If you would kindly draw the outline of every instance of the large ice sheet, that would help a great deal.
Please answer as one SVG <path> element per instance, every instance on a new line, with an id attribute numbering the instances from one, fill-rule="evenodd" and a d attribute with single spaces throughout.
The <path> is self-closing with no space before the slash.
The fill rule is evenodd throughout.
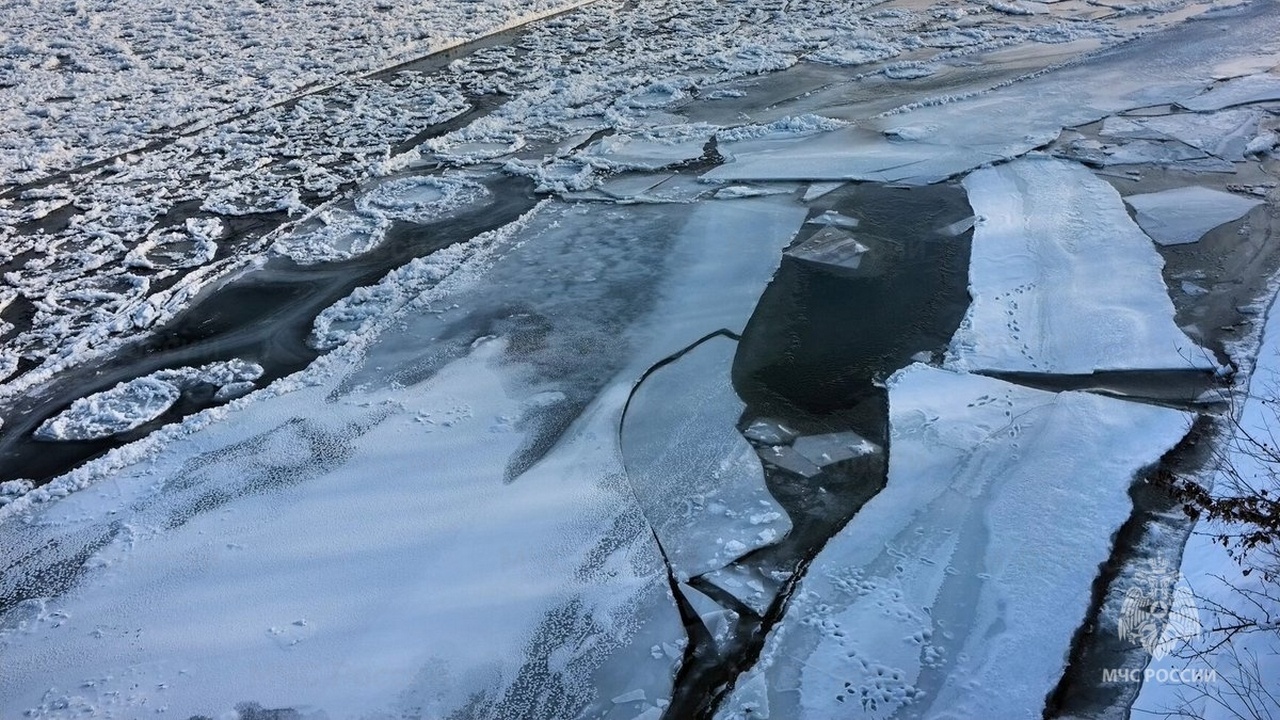
<path id="1" fill-rule="evenodd" d="M 754 449 L 735 427 L 746 405 L 733 390 L 730 375 L 737 342 L 719 335 L 701 343 L 671 363 L 658 368 L 641 383 L 628 404 L 622 427 L 622 448 L 632 488 L 680 581 L 718 569 L 751 551 L 780 541 L 791 529 L 790 518 L 765 487 L 763 467 Z"/>
<path id="2" fill-rule="evenodd" d="M 1217 365 L 1174 324 L 1174 309 L 1161 275 L 1163 262 L 1148 237 L 1130 219 L 1117 191 L 1077 163 L 1035 156 L 971 173 L 963 182 L 979 220 L 974 232 L 970 273 L 971 307 L 951 342 L 947 358 L 949 367 L 969 370 L 1085 374 L 1103 370 L 1144 369 L 1213 369 Z"/>
<path id="3" fill-rule="evenodd" d="M 1160 458 L 1190 428 L 1190 414 L 1083 393 L 1051 394 L 989 378 L 914 365 L 889 379 L 891 453 L 887 486 L 816 556 L 781 622 L 770 633 L 758 665 L 741 678 L 719 718 L 826 719 L 861 712 L 860 717 L 1038 718 L 1065 665 L 1073 634 L 1086 615 L 1098 566 L 1110 555 L 1112 535 L 1130 515 L 1129 488 L 1137 471 Z"/>
<path id="4" fill-rule="evenodd" d="M 807 210 L 787 200 L 767 197 L 666 212 L 647 206 L 593 214 L 558 205 L 447 269 L 394 319 L 398 328 L 375 339 L 369 327 L 303 374 L 228 411 L 169 433 L 163 449 L 140 450 L 49 486 L 43 506 L 27 498 L 0 507 L 0 544 L 22 561 L 0 577 L 0 598 L 57 568 L 83 568 L 75 587 L 25 604 L 0 617 L 5 672 L 0 674 L 0 714 L 58 717 L 81 711 L 129 717 L 163 704 L 176 716 L 221 716 L 242 701 L 339 717 L 472 714 L 487 717 L 638 717 L 659 712 L 683 655 L 684 632 L 666 566 L 626 477 L 618 432 L 633 382 L 651 365 L 719 327 L 740 332 Z M 511 480 L 510 459 L 526 449 L 541 417 L 575 385 L 592 388 L 553 445 Z M 461 335 L 461 352 L 416 375 L 402 372 L 404 358 L 423 359 Z M 604 337 L 621 340 L 592 353 L 580 345 Z"/>
<path id="5" fill-rule="evenodd" d="M 1198 186 L 1192 186 L 1151 193 L 1126 196 L 1124 201 L 1134 208 L 1138 225 L 1157 243 L 1163 245 L 1177 245 L 1197 242 L 1209 231 L 1225 223 L 1238 219 L 1264 201 L 1257 198 L 1249 198 Z"/>

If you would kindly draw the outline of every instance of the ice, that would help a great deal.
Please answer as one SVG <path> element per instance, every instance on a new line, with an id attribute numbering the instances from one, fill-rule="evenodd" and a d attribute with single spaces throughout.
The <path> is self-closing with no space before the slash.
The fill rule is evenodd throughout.
<path id="1" fill-rule="evenodd" d="M 1126 196 L 1124 200 L 1135 210 L 1137 223 L 1159 245 L 1177 245 L 1197 242 L 1210 230 L 1244 216 L 1254 207 L 1263 204 L 1263 200 L 1243 197 L 1234 194 L 1197 186 L 1192 186 L 1156 192 Z"/>
<path id="2" fill-rule="evenodd" d="M 859 268 L 864 255 L 872 250 L 858 240 L 856 235 L 829 225 L 785 253 L 792 258 L 817 265 L 837 273 L 855 271 Z"/>
<path id="3" fill-rule="evenodd" d="M 951 342 L 945 363 L 950 367 L 969 370 L 1084 374 L 1102 370 L 1143 369 L 1216 369 L 1216 363 L 1174 324 L 1174 310 L 1161 274 L 1163 262 L 1148 237 L 1131 220 L 1117 191 L 1079 164 L 1043 157 L 1031 157 L 972 173 L 963 182 L 979 221 L 974 232 L 970 270 L 971 306 Z"/>
<path id="4" fill-rule="evenodd" d="M 1234 168 L 1227 161 L 1210 158 L 1208 153 L 1181 142 L 1153 140 L 1125 140 L 1115 143 L 1105 143 L 1089 139 L 1078 139 L 1066 143 L 1055 151 L 1058 156 L 1102 167 L 1136 164 L 1171 165 L 1181 168 L 1214 169 L 1224 172 L 1231 172 Z"/>
<path id="5" fill-rule="evenodd" d="M 704 148 L 717 129 L 713 126 L 702 124 L 674 126 L 650 129 L 634 134 L 620 134 L 601 139 L 579 154 L 579 158 L 610 170 L 655 170 L 696 160 L 704 154 Z"/>
<path id="6" fill-rule="evenodd" d="M 739 618 L 738 613 L 721 605 L 714 600 L 695 588 L 685 583 L 679 583 L 679 589 L 681 594 L 691 607 L 710 635 L 715 647 L 723 648 L 736 629 Z"/>
<path id="7" fill-rule="evenodd" d="M 810 224 L 824 225 L 843 228 L 855 228 L 860 224 L 857 218 L 850 217 L 833 210 L 828 210 L 806 221 Z"/>
<path id="8" fill-rule="evenodd" d="M 888 483 L 820 552 L 797 587 L 781 622 L 769 633 L 759 663 L 743 676 L 718 718 L 827 719 L 857 709 L 868 717 L 1038 717 L 1066 664 L 1073 637 L 1086 616 L 1098 567 L 1110 556 L 1113 535 L 1130 516 L 1129 490 L 1136 472 L 1156 461 L 1188 431 L 1193 417 L 1187 413 L 1083 393 L 1050 394 L 988 378 L 913 365 L 889 378 L 890 452 Z"/>
<path id="9" fill-rule="evenodd" d="M 704 575 L 701 579 L 728 593 L 757 615 L 763 617 L 775 599 L 780 588 L 779 581 L 765 575 L 758 570 L 737 564 Z"/>
<path id="10" fill-rule="evenodd" d="M 1228 80 L 1216 85 L 1204 93 L 1179 101 L 1182 107 L 1195 112 L 1211 112 L 1234 106 L 1280 100 L 1280 75 L 1268 74 L 1256 74 Z"/>
<path id="11" fill-rule="evenodd" d="M 157 371 L 147 376 L 120 383 L 111 389 L 76 400 L 68 409 L 41 424 L 34 433 L 37 439 L 51 441 L 68 441 L 98 439 L 122 434 L 151 422 L 165 413 L 177 402 L 183 392 L 201 384 L 217 387 L 214 400 L 222 401 L 253 390 L 254 382 L 263 375 L 264 369 L 258 364 L 239 359 L 211 363 L 200 367 L 184 367 Z"/>
<path id="12" fill-rule="evenodd" d="M 682 580 L 719 569 L 747 553 L 782 539 L 791 529 L 790 519 L 765 486 L 763 469 L 753 448 L 735 427 L 746 405 L 734 393 L 730 377 L 737 342 L 724 337 L 714 337 L 696 346 L 676 360 L 655 370 L 638 386 L 627 407 L 622 426 L 622 447 L 630 481 L 640 504 L 677 577 Z"/>
<path id="13" fill-rule="evenodd" d="M 881 450 L 877 446 L 854 432 L 847 431 L 827 434 L 801 436 L 794 441 L 793 447 L 798 454 L 821 467 L 853 459 L 879 454 Z"/>
<path id="14" fill-rule="evenodd" d="M 762 447 L 758 452 L 762 460 L 771 465 L 804 478 L 811 478 L 821 474 L 822 468 L 803 456 L 790 446 L 782 445 Z"/>
<path id="15" fill-rule="evenodd" d="M 803 202 L 812 202 L 844 186 L 847 183 L 841 182 L 817 182 L 810 184 L 802 197 Z"/>
<path id="16" fill-rule="evenodd" d="M 78 567 L 75 587 L 46 602 L 65 621 L 16 628 L 17 614 L 5 614 L 5 672 L 0 675 L 0 713 L 7 716 L 71 705 L 131 718 L 163 701 L 175 716 L 222 716 L 244 701 L 338 717 L 483 714 L 492 717 L 650 717 L 670 693 L 686 640 L 667 568 L 629 484 L 618 435 L 624 406 L 637 380 L 654 365 L 721 327 L 740 334 L 807 210 L 787 199 L 765 198 L 702 205 L 582 207 L 547 201 L 539 211 L 441 260 L 428 283 L 415 271 L 384 278 L 387 294 L 405 298 L 300 374 L 167 429 L 0 507 L 0 543 L 23 561 L 0 577 L 0 595 L 50 576 L 50 567 Z M 759 511 L 758 534 L 777 520 Z M 639 691 L 646 700 L 612 704 Z"/>
<path id="17" fill-rule="evenodd" d="M 770 445 L 790 444 L 797 437 L 798 433 L 779 420 L 768 418 L 763 418 L 753 421 L 742 433 L 750 440 Z"/>
<path id="18" fill-rule="evenodd" d="M 1144 682 L 1133 704 L 1132 716 L 1193 716 L 1214 720 L 1245 717 L 1274 709 L 1273 679 L 1280 676 L 1280 656 L 1276 653 L 1274 629 L 1261 629 L 1266 621 L 1280 617 L 1273 579 L 1262 572 L 1275 559 L 1269 550 L 1254 547 L 1244 559 L 1219 541 L 1220 536 L 1232 537 L 1243 528 L 1201 516 L 1180 552 L 1180 566 L 1165 570 L 1165 577 L 1177 578 L 1178 571 L 1195 594 L 1196 618 L 1205 632 L 1188 638 L 1172 634 L 1175 643 L 1168 655 L 1150 660 L 1145 669 L 1153 673 L 1191 671 L 1186 677 L 1216 673 L 1216 680 L 1181 682 Z M 1261 492 L 1275 493 L 1277 478 L 1269 450 L 1262 447 L 1274 434 L 1276 415 L 1274 395 L 1280 375 L 1280 313 L 1270 312 L 1257 347 L 1256 364 L 1245 385 L 1236 386 L 1228 397 L 1208 397 L 1208 402 L 1231 402 L 1236 416 L 1230 420 L 1229 436 L 1217 445 L 1220 461 L 1207 471 L 1207 477 L 1194 478 L 1220 497 Z M 1261 620 L 1258 632 L 1231 632 L 1243 620 Z"/>
<path id="19" fill-rule="evenodd" d="M 1262 114 L 1256 110 L 1238 109 L 1205 114 L 1197 113 L 1182 113 L 1146 118 L 1122 119 L 1125 124 L 1131 123 L 1146 129 L 1153 136 L 1175 139 L 1217 157 L 1234 162 L 1243 161 L 1248 142 L 1256 136 Z M 1128 135 L 1136 137 L 1142 131 L 1130 128 Z M 1144 139 L 1160 139 L 1149 136 Z M 1102 134 L 1106 134 L 1106 123 Z"/>
<path id="20" fill-rule="evenodd" d="M 847 127 L 799 138 L 778 138 L 770 142 L 730 149 L 727 162 L 703 175 L 711 181 L 738 181 L 777 179 L 822 181 L 853 180 L 925 185 L 959 175 L 981 166 L 1019 156 L 1056 140 L 1062 128 L 1081 126 L 1125 110 L 1179 101 L 1212 78 L 1206 64 L 1238 54 L 1240 48 L 1261 40 L 1262 27 L 1256 24 L 1243 28 L 1238 25 L 1230 43 L 1186 30 L 1188 37 L 1162 39 L 1158 54 L 1141 42 L 1102 58 L 970 95 L 942 98 L 908 105 Z M 1128 149 L 1129 157 L 1115 158 L 1099 152 L 1096 157 L 1107 162 L 1159 160 L 1170 162 L 1185 151 L 1170 154 L 1166 146 L 1142 144 Z M 1049 40 L 1054 33 L 1046 29 L 1037 39 Z M 1201 169 L 1225 169 L 1220 162 Z M 1073 30 L 1061 28 L 1073 40 Z M 906 64 L 905 69 L 929 69 Z"/>
<path id="21" fill-rule="evenodd" d="M 49 441 L 72 441 L 97 439 L 125 433 L 152 421 L 167 412 L 179 399 L 181 392 L 175 384 L 152 378 L 141 378 L 123 382 L 108 390 L 77 400 L 66 410 L 41 424 L 34 433 L 37 439 Z"/>

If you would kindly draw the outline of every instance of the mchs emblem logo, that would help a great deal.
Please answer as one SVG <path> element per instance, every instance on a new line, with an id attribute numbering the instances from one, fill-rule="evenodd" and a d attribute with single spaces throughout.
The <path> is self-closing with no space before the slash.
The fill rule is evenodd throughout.
<path id="1" fill-rule="evenodd" d="M 1191 639 L 1199 635 L 1202 629 L 1194 597 L 1175 567 L 1162 572 L 1158 568 L 1169 568 L 1158 560 L 1150 563 L 1150 571 L 1138 571 L 1134 586 L 1127 591 L 1121 609 L 1118 632 L 1120 638 L 1140 645 L 1157 661 L 1170 653 L 1178 642 Z"/>

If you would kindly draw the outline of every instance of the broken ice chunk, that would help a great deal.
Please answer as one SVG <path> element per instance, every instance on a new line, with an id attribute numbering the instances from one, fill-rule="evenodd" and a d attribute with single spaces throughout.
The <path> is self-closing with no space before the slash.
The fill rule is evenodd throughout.
<path id="1" fill-rule="evenodd" d="M 1248 141 L 1257 134 L 1261 113 L 1252 109 L 1235 109 L 1210 114 L 1182 113 L 1141 119 L 1132 121 L 1144 125 L 1154 131 L 1220 158 L 1234 162 L 1243 161 Z"/>
<path id="2" fill-rule="evenodd" d="M 734 564 L 719 570 L 703 575 L 702 579 L 727 592 L 759 616 L 764 616 L 780 590 L 780 583 L 757 570 Z"/>
<path id="3" fill-rule="evenodd" d="M 863 258 L 870 248 L 858 241 L 852 233 L 833 227 L 826 227 L 797 246 L 786 251 L 786 255 L 794 259 L 814 264 L 839 273 L 858 270 Z"/>
<path id="4" fill-rule="evenodd" d="M 1057 156 L 1103 167 L 1130 164 L 1146 164 L 1165 165 L 1208 159 L 1209 155 L 1201 150 L 1177 141 L 1130 140 L 1115 144 L 1103 143 L 1088 138 L 1069 142 L 1054 151 Z"/>
<path id="5" fill-rule="evenodd" d="M 723 606 L 710 597 L 684 582 L 678 585 L 680 591 L 709 633 L 716 647 L 722 649 L 731 638 L 736 628 L 740 617 L 738 613 Z"/>
<path id="6" fill-rule="evenodd" d="M 829 210 L 807 221 L 808 224 L 822 225 L 845 228 L 856 228 L 859 224 L 859 219 L 847 216 L 833 210 Z"/>
<path id="7" fill-rule="evenodd" d="M 622 451 L 633 490 L 677 577 L 683 579 L 718 569 L 747 553 L 778 541 L 791 530 L 791 520 L 767 490 L 760 458 L 735 426 L 745 406 L 733 390 L 729 374 L 738 343 L 719 335 L 697 345 L 674 362 L 659 367 L 644 379 L 630 400 L 622 424 Z"/>
<path id="8" fill-rule="evenodd" d="M 241 381 L 239 382 L 234 382 L 223 385 L 216 391 L 213 399 L 218 402 L 224 402 L 244 396 L 255 389 L 255 383 L 251 381 Z"/>
<path id="9" fill-rule="evenodd" d="M 1128 196 L 1124 199 L 1136 212 L 1137 223 L 1159 245 L 1177 245 L 1197 242 L 1209 231 L 1223 224 L 1240 218 L 1263 201 L 1198 186 L 1192 186 L 1158 192 Z"/>
<path id="10" fill-rule="evenodd" d="M 816 182 L 810 184 L 802 197 L 803 202 L 811 202 L 836 190 L 846 184 L 843 182 Z"/>
<path id="11" fill-rule="evenodd" d="M 786 194 L 794 191 L 794 187 L 789 185 L 775 185 L 765 186 L 737 185 L 722 188 L 713 195 L 717 199 L 737 199 L 773 195 Z"/>
<path id="12" fill-rule="evenodd" d="M 820 467 L 797 452 L 794 448 L 784 445 L 779 445 L 761 448 L 758 452 L 760 457 L 769 464 L 781 469 L 801 476 L 805 478 L 811 478 L 819 475 L 822 471 Z"/>
<path id="13" fill-rule="evenodd" d="M 771 445 L 785 445 L 790 443 L 797 437 L 798 433 L 778 420 L 767 418 L 761 418 L 752 422 L 743 433 L 750 440 Z"/>
<path id="14" fill-rule="evenodd" d="M 814 464 L 822 467 L 851 459 L 879 454 L 879 447 L 852 431 L 803 436 L 796 439 L 793 446 L 797 453 Z"/>
<path id="15" fill-rule="evenodd" d="M 148 377 L 144 377 L 120 383 L 110 389 L 76 400 L 68 409 L 41 424 L 34 434 L 35 439 L 49 441 L 71 441 L 101 439 L 133 430 L 163 415 L 177 402 L 182 392 L 174 384 Z"/>
<path id="16" fill-rule="evenodd" d="M 689 124 L 649 129 L 635 134 L 619 134 L 606 137 L 594 143 L 580 154 L 581 158 L 594 165 L 614 170 L 655 170 L 696 160 L 703 156 L 706 144 L 715 133 L 716 127 L 706 124 Z"/>
<path id="17" fill-rule="evenodd" d="M 1276 100 L 1280 100 L 1280 76 L 1265 74 L 1259 74 L 1237 78 L 1218 84 L 1207 92 L 1182 101 L 1178 104 L 1187 109 L 1198 112 L 1213 111 L 1235 106 Z"/>
<path id="18" fill-rule="evenodd" d="M 946 225 L 938 230 L 938 234 L 948 237 L 956 237 L 970 231 L 974 226 L 977 220 L 976 216 L 971 216 L 959 221 Z"/>

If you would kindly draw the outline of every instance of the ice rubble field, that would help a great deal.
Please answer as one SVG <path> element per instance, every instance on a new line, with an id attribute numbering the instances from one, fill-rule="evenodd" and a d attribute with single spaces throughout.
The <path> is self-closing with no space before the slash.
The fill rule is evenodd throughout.
<path id="1" fill-rule="evenodd" d="M 248 0 L 182 0 L 161 4 L 135 0 L 13 0 L 4 4 L 0 47 L 0 186 L 25 183 L 134 149 L 156 136 L 258 110 L 294 96 L 301 90 L 322 86 L 495 32 L 576 4 L 574 0 L 413 2 L 266 3 Z"/>
<path id="2" fill-rule="evenodd" d="M 689 662 L 730 661 L 736 632 L 759 620 L 759 651 L 713 710 L 719 718 L 1037 717 L 1066 670 L 1076 630 L 1091 617 L 1091 585 L 1131 510 L 1130 483 L 1182 439 L 1200 406 L 1175 409 L 1083 392 L 1047 392 L 978 373 L 1021 372 L 1047 377 L 1106 371 L 1218 370 L 1219 361 L 1176 321 L 1155 241 L 1194 244 L 1220 224 L 1267 218 L 1254 196 L 1203 189 L 1194 171 L 1274 161 L 1280 9 L 1265 1 L 1015 82 L 983 74 L 1007 52 L 1067 44 L 1076 52 L 1155 29 L 1159 14 L 1206 7 L 940 3 L 856 5 L 641 2 L 624 7 L 603 1 L 458 60 L 442 71 L 352 82 L 298 104 L 219 123 L 97 175 L 62 179 L 3 206 L 17 268 L 0 303 L 34 305 L 33 325 L 6 339 L 8 356 L 49 361 L 6 384 L 9 395 L 169 318 L 212 282 L 275 261 L 324 270 L 375 251 L 394 222 L 442 222 L 497 201 L 484 182 L 499 174 L 527 177 L 546 193 L 511 223 L 408 262 L 318 314 L 308 342 L 328 352 L 302 371 L 258 389 L 264 369 L 249 358 L 159 370 L 81 398 L 39 426 L 46 440 L 94 439 L 145 426 L 197 390 L 226 400 L 33 489 L 23 481 L 0 487 L 0 599 L 0 716 L 248 716 L 275 707 L 314 717 L 657 718 L 678 716 Z M 857 259 L 812 238 L 856 238 L 862 223 L 823 204 L 850 179 L 918 185 L 959 176 L 976 217 L 935 233 L 949 243 L 973 227 L 968 314 L 952 338 L 887 377 L 887 484 L 804 565 L 778 569 L 759 560 L 804 528 L 769 486 L 780 477 L 822 488 L 842 462 L 883 450 L 853 433 L 802 433 L 767 421 L 739 428 L 746 404 L 730 381 L 739 339 L 780 264 L 797 259 L 859 271 Z M 1106 167 L 1119 158 L 1189 169 L 1185 187 L 1123 196 L 1079 160 Z M 231 226 L 261 211 L 293 214 L 254 238 L 234 237 Z M 475 109 L 461 126 L 404 145 L 420 131 Z M 179 202 L 200 209 L 180 222 L 157 221 Z M 1062 130 L 1100 122 L 1101 143 Z M 1144 687 L 1144 709 L 1166 699 Z M 1189 198 L 1206 212 L 1186 223 Z M 44 234 L 15 227 L 44 218 Z"/>
<path id="3" fill-rule="evenodd" d="M 1 328 L 13 330 L 0 340 L 0 399 L 26 392 L 65 368 L 108 354 L 128 339 L 174 318 L 202 289 L 270 255 L 270 230 L 311 216 L 329 239 L 315 251 L 323 257 L 373 246 L 367 230 L 381 227 L 378 216 L 344 214 L 355 184 L 438 162 L 466 166 L 497 157 L 546 188 L 584 190 L 599 185 L 603 171 L 699 156 L 703 141 L 724 126 L 761 125 L 750 132 L 732 130 L 723 141 L 748 147 L 782 118 L 805 116 L 807 109 L 764 108 L 749 120 L 712 102 L 705 122 L 687 123 L 673 111 L 709 98 L 730 103 L 743 92 L 724 83 L 807 63 L 865 75 L 874 83 L 955 73 L 979 57 L 1026 43 L 1069 54 L 1141 35 L 1161 25 L 1161 18 L 1117 0 L 1100 5 L 1064 0 L 1049 14 L 1042 6 L 945 0 L 938 2 L 790 2 L 784 10 L 765 0 L 730 3 L 602 0 L 574 13 L 532 26 L 515 45 L 498 45 L 461 58 L 440 72 L 407 71 L 378 77 L 343 76 L 330 89 L 260 110 L 261 98 L 289 97 L 287 88 L 332 76 L 332 69 L 289 69 L 321 62 L 376 67 L 434 46 L 446 25 L 452 35 L 473 36 L 552 5 L 382 3 L 373 11 L 375 25 L 396 28 L 358 41 L 341 37 L 362 7 L 340 3 L 289 9 L 252 3 L 215 5 L 226 21 L 184 31 L 182 21 L 162 22 L 170 11 L 127 2 L 82 11 L 92 22 L 62 28 L 68 5 L 34 3 L 9 10 L 20 21 L 6 24 L 14 75 L 0 93 L 35 93 L 0 105 L 10 115 L 65 113 L 66 117 L 9 119 L 2 125 L 19 147 L 45 142 L 71 153 L 49 171 L 139 145 L 138 123 L 104 126 L 94 98 L 107 97 L 111 118 L 156 118 L 185 105 L 172 97 L 220 91 L 247 105 L 237 114 L 214 107 L 187 131 L 97 169 L 68 174 L 8 170 L 8 182 L 23 182 L 0 198 Z M 169 38 L 197 35 L 167 52 L 199 57 L 200 47 L 222 59 L 148 70 L 141 52 L 108 37 L 129 25 L 155 21 L 129 43 L 162 45 Z M 38 69 L 68 49 L 38 50 L 71 32 L 102 39 L 102 67 Z M 254 58 L 271 56 L 282 42 L 294 48 L 264 72 L 281 84 L 276 94 L 228 85 L 247 79 Z M 553 160 L 537 147 L 564 144 L 566 151 L 610 127 L 622 132 L 569 159 Z M 988 160 L 1025 143 L 995 127 Z M 90 84 L 82 98 L 58 99 L 58 82 Z M 1201 11 L 1208 5 L 1172 3 L 1159 9 L 1176 15 Z M 786 122 L 797 140 L 812 135 L 808 122 Z M 961 163 L 936 161 L 922 173 L 964 169 Z M 421 34 L 412 50 L 384 39 Z M 468 112 L 476 116 L 449 132 L 441 125 Z M 41 150 L 3 153 L 6 162 L 20 162 Z M 661 198 L 688 197 L 687 189 L 659 188 Z M 73 51 L 90 53 L 99 45 L 76 40 Z M 359 47 L 369 53 L 343 60 L 342 50 Z M 414 138 L 434 127 L 442 130 L 420 145 Z M 253 44 L 245 56 L 222 44 Z M 171 90 L 154 96 L 138 86 Z"/>

